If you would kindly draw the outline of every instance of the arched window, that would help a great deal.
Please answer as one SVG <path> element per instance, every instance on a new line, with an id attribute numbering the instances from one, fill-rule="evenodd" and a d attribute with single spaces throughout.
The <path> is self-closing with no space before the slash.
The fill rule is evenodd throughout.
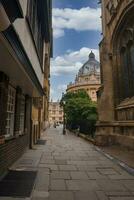
<path id="1" fill-rule="evenodd" d="M 131 73 L 131 82 L 132 94 L 133 97 L 134 93 L 133 95 L 134 90 L 133 92 L 134 88 L 134 42 L 132 43 L 131 44 L 131 45 L 129 49 L 129 54 L 130 58 L 128 59 L 130 59 Z"/>
<path id="2" fill-rule="evenodd" d="M 119 99 L 120 103 L 123 100 L 127 98 L 130 98 L 134 96 L 134 33 L 133 29 L 129 28 L 128 28 L 123 31 L 123 32 L 119 37 L 119 44 L 120 60 L 120 64 L 119 68 L 120 68 L 118 72 L 119 86 L 118 85 L 119 91 L 118 90 Z"/>
<path id="3" fill-rule="evenodd" d="M 122 49 L 120 53 L 121 59 L 121 71 L 120 69 L 121 73 L 120 77 L 122 80 L 120 82 L 120 88 L 121 86 L 120 91 L 121 96 L 120 98 L 122 101 L 125 97 L 126 99 L 129 95 L 129 88 L 130 90 L 129 85 L 129 74 L 128 65 L 127 50 L 126 48 L 122 48 Z"/>

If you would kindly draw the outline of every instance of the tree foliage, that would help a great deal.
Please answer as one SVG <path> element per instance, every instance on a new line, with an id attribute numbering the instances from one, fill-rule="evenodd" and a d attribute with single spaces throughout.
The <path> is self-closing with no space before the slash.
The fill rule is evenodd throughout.
<path id="1" fill-rule="evenodd" d="M 93 134 L 95 130 L 95 125 L 97 118 L 97 114 L 96 103 L 92 101 L 90 97 L 88 95 L 84 90 L 80 90 L 80 91 L 73 93 L 74 92 L 69 92 L 65 94 L 62 98 L 60 103 L 63 107 L 63 102 L 65 102 L 64 109 L 66 117 L 66 119 L 67 127 L 71 129 L 75 129 L 79 127 L 80 127 L 80 132 L 93 135 Z"/>

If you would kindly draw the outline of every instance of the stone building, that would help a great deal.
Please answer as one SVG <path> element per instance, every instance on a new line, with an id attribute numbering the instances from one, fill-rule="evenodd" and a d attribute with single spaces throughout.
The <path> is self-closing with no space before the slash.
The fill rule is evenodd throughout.
<path id="1" fill-rule="evenodd" d="M 100 45 L 101 74 L 102 80 L 102 85 L 98 93 L 98 102 L 99 120 L 97 124 L 97 133 L 96 140 L 98 144 L 103 145 L 117 144 L 125 146 L 129 148 L 134 149 L 134 0 L 101 0 L 102 12 L 102 19 L 103 39 Z"/>
<path id="2" fill-rule="evenodd" d="M 93 52 L 92 51 L 89 55 L 89 59 L 88 60 L 80 69 L 74 83 L 70 83 L 67 87 L 67 92 L 74 92 L 80 90 L 85 90 L 88 94 L 91 97 L 92 101 L 97 101 L 97 96 L 96 92 L 97 92 L 100 86 L 100 66 L 99 62 L 95 59 L 95 56 Z"/>
<path id="3" fill-rule="evenodd" d="M 64 113 L 63 112 L 63 108 L 61 107 L 59 102 L 55 102 L 51 101 L 50 103 L 49 101 L 49 121 L 50 125 L 56 123 L 54 122 L 63 123 L 63 117 Z"/>
<path id="4" fill-rule="evenodd" d="M 0 3 L 0 174 L 8 168 L 23 152 L 28 147 L 32 147 L 33 144 L 39 136 L 42 120 L 47 119 L 42 115 L 46 112 L 46 101 L 48 101 L 49 91 L 49 61 L 51 53 L 51 0 L 14 0 L 10 1 L 6 0 L 1 0 Z"/>

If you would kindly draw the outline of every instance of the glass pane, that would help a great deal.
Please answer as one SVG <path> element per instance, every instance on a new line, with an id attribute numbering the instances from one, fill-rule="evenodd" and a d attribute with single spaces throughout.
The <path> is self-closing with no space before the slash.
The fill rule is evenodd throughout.
<path id="1" fill-rule="evenodd" d="M 6 127 L 6 133 L 8 136 L 12 136 L 14 131 L 14 116 L 15 100 L 15 96 L 16 92 L 14 88 L 11 86 L 9 86 L 8 91 L 8 96 L 7 111 L 7 117 L 6 124 L 7 122 Z"/>

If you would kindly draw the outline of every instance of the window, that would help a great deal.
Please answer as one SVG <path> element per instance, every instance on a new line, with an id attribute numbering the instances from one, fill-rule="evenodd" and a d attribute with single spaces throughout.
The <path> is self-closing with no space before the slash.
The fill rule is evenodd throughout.
<path id="1" fill-rule="evenodd" d="M 120 56 L 121 54 L 121 77 L 119 77 L 123 80 L 121 81 L 120 82 L 120 94 L 121 92 L 120 100 L 122 100 L 128 97 L 129 95 L 130 88 L 129 81 L 129 70 L 128 65 L 127 61 L 128 63 L 127 56 L 127 49 L 123 48 L 121 50 Z"/>
<path id="2" fill-rule="evenodd" d="M 56 110 L 56 105 L 53 105 L 53 109 Z"/>
<path id="3" fill-rule="evenodd" d="M 116 58 L 117 59 L 113 60 L 113 64 L 115 67 L 115 74 L 114 76 L 116 81 L 114 86 L 115 88 L 115 93 L 116 99 L 115 97 L 116 104 L 120 104 L 123 101 L 128 98 L 132 98 L 134 95 L 134 43 L 133 30 L 134 24 L 133 19 L 134 15 L 133 15 L 128 18 L 126 18 L 127 21 L 125 22 L 123 27 L 119 30 L 118 31 L 119 34 L 117 35 L 115 40 L 114 43 L 114 52 L 116 56 Z"/>
<path id="4" fill-rule="evenodd" d="M 24 129 L 25 115 L 25 97 L 23 94 L 21 97 L 20 110 L 20 118 L 19 131 L 20 129 L 19 134 L 23 134 L 24 133 Z"/>
<path id="5" fill-rule="evenodd" d="M 25 106 L 26 104 L 25 97 L 22 92 L 21 88 L 17 87 L 16 90 L 16 102 L 15 117 L 15 123 L 14 127 L 15 131 L 15 135 L 20 135 L 24 134 L 24 130 L 25 118 Z"/>
<path id="6" fill-rule="evenodd" d="M 119 81 L 120 85 L 119 84 L 120 96 L 120 101 L 126 98 L 130 98 L 134 96 L 134 45 L 132 42 L 131 45 L 126 45 L 126 47 L 121 48 L 120 54 L 120 58 L 121 68 L 120 70 L 121 74 L 118 74 Z"/>
<path id="7" fill-rule="evenodd" d="M 61 116 L 63 112 L 61 111 L 59 111 L 59 113 Z"/>
<path id="8" fill-rule="evenodd" d="M 38 15 L 39 17 L 38 8 L 39 0 L 29 0 L 27 12 L 27 16 L 29 24 L 33 37 L 37 51 L 37 53 L 39 57 L 41 64 L 43 63 L 43 45 L 44 43 L 42 33 L 41 20 L 40 22 Z"/>
<path id="9" fill-rule="evenodd" d="M 8 92 L 8 97 L 7 108 L 7 112 L 6 127 L 6 133 L 5 137 L 8 137 L 13 136 L 14 132 L 14 123 L 15 107 L 15 103 L 16 91 L 13 87 L 9 85 Z"/>
<path id="10" fill-rule="evenodd" d="M 51 113 L 55 115 L 57 113 L 55 111 L 51 111 L 53 112 Z"/>
<path id="11" fill-rule="evenodd" d="M 59 117 L 59 121 L 62 121 L 63 120 L 62 117 Z"/>
<path id="12" fill-rule="evenodd" d="M 55 117 L 52 117 L 52 120 L 55 120 Z"/>

